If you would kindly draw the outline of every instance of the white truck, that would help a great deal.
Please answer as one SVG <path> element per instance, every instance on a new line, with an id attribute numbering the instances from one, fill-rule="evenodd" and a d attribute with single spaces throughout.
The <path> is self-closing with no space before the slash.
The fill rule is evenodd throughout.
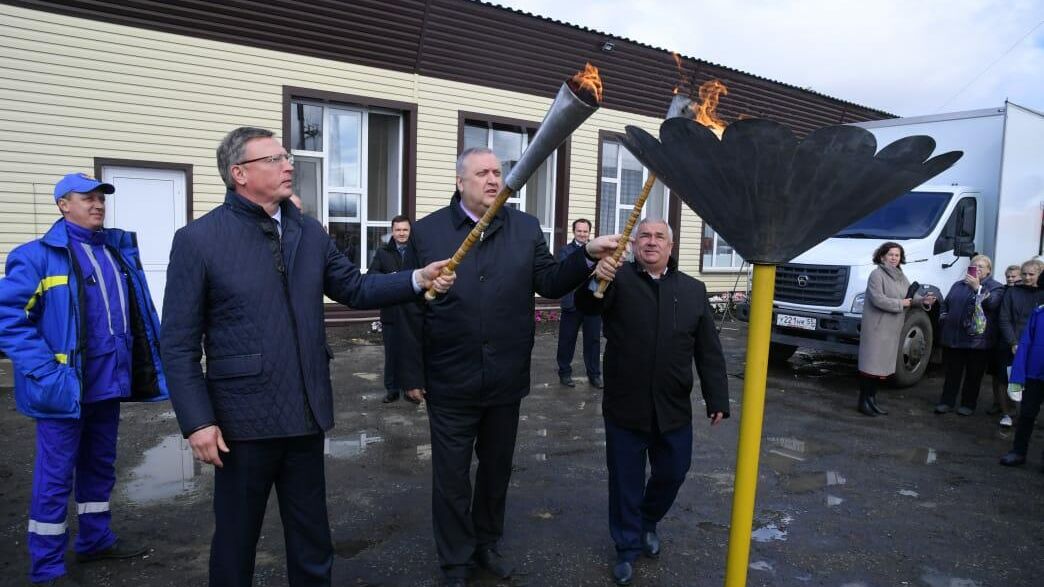
<path id="1" fill-rule="evenodd" d="M 872 252 L 885 241 L 896 241 L 904 246 L 907 262 L 903 269 L 911 282 L 938 287 L 943 296 L 954 282 L 962 279 L 973 253 L 986 253 L 993 261 L 995 278 L 1003 282 L 1003 269 L 1044 253 L 1044 230 L 1041 211 L 1044 206 L 1044 114 L 1007 102 L 1003 107 L 947 114 L 885 120 L 857 124 L 875 134 L 879 148 L 905 136 L 924 134 L 933 137 L 937 143 L 936 154 L 953 150 L 963 150 L 964 156 L 951 168 L 777 269 L 770 357 L 777 361 L 787 359 L 800 347 L 857 355 L 865 285 L 874 266 L 871 261 Z M 910 386 L 923 376 L 933 353 L 938 312 L 938 307 L 927 313 L 916 307 L 907 314 L 896 359 L 895 385 Z M 746 307 L 739 307 L 739 318 L 747 319 Z"/>

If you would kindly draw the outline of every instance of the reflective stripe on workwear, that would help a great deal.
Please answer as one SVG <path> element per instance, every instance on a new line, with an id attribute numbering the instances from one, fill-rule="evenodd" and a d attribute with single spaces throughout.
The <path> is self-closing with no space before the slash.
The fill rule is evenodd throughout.
<path id="1" fill-rule="evenodd" d="M 57 536 L 65 534 L 67 529 L 67 525 L 65 522 L 59 523 L 50 523 L 40 522 L 30 519 L 29 521 L 28 532 L 43 536 Z"/>
<path id="2" fill-rule="evenodd" d="M 84 503 L 77 503 L 77 515 L 102 513 L 110 511 L 110 506 L 109 502 L 86 502 Z"/>
<path id="3" fill-rule="evenodd" d="M 51 288 L 64 285 L 68 285 L 68 275 L 45 276 L 39 283 L 34 293 L 27 302 L 24 308 L 27 314 L 30 312 L 44 292 Z"/>

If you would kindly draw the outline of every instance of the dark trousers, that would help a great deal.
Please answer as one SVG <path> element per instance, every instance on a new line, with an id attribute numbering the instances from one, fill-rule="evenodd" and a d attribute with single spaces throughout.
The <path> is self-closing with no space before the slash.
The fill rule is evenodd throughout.
<path id="1" fill-rule="evenodd" d="M 657 430 L 648 433 L 619 427 L 606 420 L 606 452 L 609 482 L 609 520 L 610 532 L 616 547 L 618 560 L 635 561 L 642 551 L 641 534 L 646 531 L 654 531 L 658 522 L 665 516 L 673 503 L 690 467 L 692 452 L 692 423 L 666 433 L 661 433 Z M 652 471 L 646 480 L 646 466 L 648 462 Z"/>
<path id="2" fill-rule="evenodd" d="M 494 548 L 503 534 L 506 496 L 510 478 L 519 417 L 519 402 L 498 406 L 466 408 L 439 406 L 427 402 L 431 434 L 433 481 L 432 503 L 434 532 L 438 557 L 444 574 L 448 577 L 468 577 L 475 550 Z M 473 451 L 478 460 L 474 492 L 470 480 L 471 461 Z"/>
<path id="3" fill-rule="evenodd" d="M 384 386 L 387 391 L 399 391 L 400 387 L 396 380 L 397 356 L 400 345 L 398 341 L 399 337 L 399 331 L 395 324 L 383 324 L 382 336 L 384 351 Z"/>
<path id="4" fill-rule="evenodd" d="M 945 373 L 942 395 L 939 402 L 954 407 L 959 390 L 961 397 L 961 406 L 974 409 L 980 392 L 980 386 L 993 350 L 963 349 L 944 347 L 943 358 Z"/>
<path id="5" fill-rule="evenodd" d="M 228 443 L 231 452 L 221 455 L 224 467 L 215 469 L 214 504 L 215 526 L 210 559 L 210 585 L 214 587 L 249 586 L 253 584 L 256 549 L 271 488 L 275 485 L 284 532 L 289 586 L 330 586 L 333 552 L 326 503 L 324 461 L 324 435 L 318 434 L 309 436 Z"/>
<path id="6" fill-rule="evenodd" d="M 557 355 L 557 361 L 560 376 L 568 376 L 572 374 L 572 363 L 579 331 L 583 327 L 583 353 L 588 378 L 592 378 L 601 376 L 600 360 L 600 350 L 601 316 L 596 314 L 587 315 L 575 310 L 563 310 L 561 313 Z"/>
<path id="7" fill-rule="evenodd" d="M 1027 454 L 1029 442 L 1033 431 L 1036 419 L 1040 411 L 1041 405 L 1044 400 L 1044 380 L 1027 378 L 1024 387 L 1021 405 L 1018 416 L 1013 446 L 1013 452 L 1023 455 Z"/>

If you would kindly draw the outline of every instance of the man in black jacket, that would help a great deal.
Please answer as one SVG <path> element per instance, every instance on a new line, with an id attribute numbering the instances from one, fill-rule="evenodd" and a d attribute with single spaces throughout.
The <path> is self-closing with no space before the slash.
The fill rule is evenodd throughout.
<path id="1" fill-rule="evenodd" d="M 576 386 L 572 377 L 572 362 L 579 330 L 583 327 L 583 357 L 589 382 L 594 387 L 599 389 L 603 387 L 599 362 L 600 356 L 601 317 L 596 314 L 587 314 L 577 311 L 572 291 L 560 299 L 561 311 L 557 355 L 558 371 L 561 384 L 570 387 Z M 562 248 L 556 255 L 558 259 L 564 259 L 588 242 L 591 235 L 591 224 L 588 220 L 581 218 L 573 222 L 572 229 L 574 240 Z"/>
<path id="2" fill-rule="evenodd" d="M 577 307 L 588 312 L 601 311 L 606 330 L 605 385 L 603 401 L 609 486 L 610 531 L 618 552 L 612 575 L 618 584 L 629 585 L 633 578 L 633 564 L 641 553 L 656 558 L 661 550 L 656 526 L 670 508 L 689 470 L 692 448 L 692 409 L 693 361 L 699 373 L 700 385 L 711 426 L 729 416 L 728 386 L 724 358 L 704 284 L 678 270 L 676 261 L 670 257 L 674 237 L 665 221 L 646 218 L 638 225 L 635 262 L 622 264 L 617 270 L 611 258 L 599 261 L 596 276 L 614 280 L 602 300 L 595 299 L 589 287 L 577 290 Z M 651 465 L 651 476 L 646 480 L 646 465 Z"/>
<path id="3" fill-rule="evenodd" d="M 376 250 L 368 269 L 368 273 L 395 273 L 406 270 L 411 270 L 417 267 L 416 259 L 408 246 L 411 229 L 411 223 L 408 217 L 399 214 L 391 220 L 392 233 L 388 243 Z M 386 393 L 383 403 L 391 403 L 398 400 L 402 390 L 396 379 L 396 361 L 401 346 L 398 341 L 402 325 L 402 306 L 389 306 L 381 309 L 380 316 L 385 357 L 384 366 L 384 382 Z"/>
<path id="4" fill-rule="evenodd" d="M 531 352 L 534 344 L 534 292 L 546 297 L 561 297 L 588 278 L 595 258 L 613 252 L 616 237 L 600 237 L 560 262 L 551 257 L 537 218 L 507 206 L 498 212 L 480 239 L 456 270 L 457 279 L 451 292 L 425 305 L 410 307 L 410 335 L 405 337 L 399 368 L 400 382 L 413 399 L 426 398 L 431 432 L 433 480 L 433 521 L 438 557 L 448 585 L 464 585 L 474 562 L 504 579 L 514 570 L 500 555 L 496 548 L 503 531 L 507 486 L 510 478 L 521 399 L 528 394 Z M 458 157 L 456 188 L 449 205 L 416 222 L 410 242 L 420 264 L 452 254 L 481 216 L 487 211 L 501 189 L 501 164 L 490 149 L 468 149 Z M 479 461 L 473 497 L 469 476 L 473 449 Z"/>
<path id="5" fill-rule="evenodd" d="M 270 131 L 245 127 L 229 132 L 216 151 L 219 171 L 228 189 L 224 204 L 176 232 L 172 246 L 164 304 L 161 346 L 171 398 L 181 430 L 198 460 L 216 466 L 214 492 L 215 529 L 210 555 L 210 585 L 251 586 L 256 548 L 270 491 L 275 484 L 284 526 L 289 585 L 330 585 L 333 554 L 326 507 L 323 453 L 324 433 L 334 425 L 329 361 L 333 356 L 325 339 L 323 295 L 360 309 L 415 300 L 423 287 L 447 288 L 453 278 L 436 278 L 444 263 L 434 263 L 422 270 L 391 275 L 363 276 L 336 248 L 320 224 L 290 204 L 293 161 Z M 201 344 L 206 353 L 206 372 L 201 368 Z"/>

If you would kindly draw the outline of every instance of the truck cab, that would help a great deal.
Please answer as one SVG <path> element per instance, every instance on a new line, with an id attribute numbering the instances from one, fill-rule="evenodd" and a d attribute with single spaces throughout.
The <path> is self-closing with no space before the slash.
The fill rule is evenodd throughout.
<path id="1" fill-rule="evenodd" d="M 773 310 L 771 357 L 778 361 L 788 359 L 798 347 L 809 347 L 850 355 L 857 355 L 865 288 L 870 273 L 876 267 L 871 261 L 874 250 L 884 242 L 895 241 L 904 247 L 906 262 L 902 269 L 911 283 L 920 283 L 922 292 L 934 291 L 941 300 L 953 283 L 962 279 L 972 255 L 983 249 L 982 193 L 968 186 L 924 185 L 902 196 L 777 269 Z M 897 357 L 896 385 L 911 385 L 922 377 L 931 357 L 938 311 L 936 306 L 929 312 L 914 307 L 907 313 Z M 747 319 L 742 307 L 739 318 Z"/>

